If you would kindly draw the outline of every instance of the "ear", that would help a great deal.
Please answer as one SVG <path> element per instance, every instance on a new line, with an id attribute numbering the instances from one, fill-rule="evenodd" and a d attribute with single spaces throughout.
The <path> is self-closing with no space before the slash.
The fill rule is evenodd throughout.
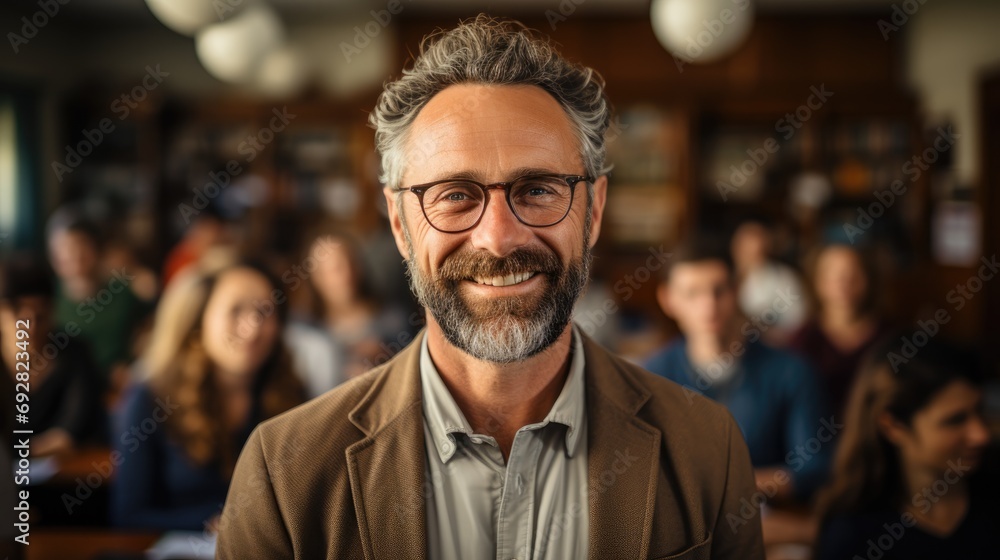
<path id="1" fill-rule="evenodd" d="M 904 445 L 910 434 L 909 429 L 888 412 L 882 412 L 877 419 L 877 428 L 882 435 L 893 444 L 897 446 Z"/>
<path id="2" fill-rule="evenodd" d="M 665 281 L 661 281 L 657 286 L 656 293 L 656 299 L 662 311 L 669 317 L 673 318 L 673 312 L 672 312 L 670 288 L 669 283 Z"/>
<path id="3" fill-rule="evenodd" d="M 387 186 L 382 189 L 387 205 L 387 212 L 392 233 L 394 237 L 400 255 L 405 259 L 409 258 L 409 253 L 404 232 L 401 213 L 402 209 L 398 207 L 396 203 L 397 195 L 396 191 Z"/>
<path id="4" fill-rule="evenodd" d="M 606 202 L 607 190 L 607 175 L 602 175 L 596 179 L 593 185 L 593 200 L 591 212 L 591 220 L 590 243 L 591 247 L 595 246 L 600 234 L 603 215 Z"/>

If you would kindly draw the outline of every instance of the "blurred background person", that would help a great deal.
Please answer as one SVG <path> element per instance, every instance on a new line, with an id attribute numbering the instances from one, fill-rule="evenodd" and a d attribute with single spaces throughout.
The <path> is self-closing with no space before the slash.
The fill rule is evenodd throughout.
<path id="1" fill-rule="evenodd" d="M 156 272 L 140 261 L 136 250 L 131 244 L 130 240 L 119 237 L 107 238 L 104 251 L 103 264 L 106 270 L 120 270 L 125 271 L 130 279 L 129 286 L 134 294 L 144 302 L 148 311 L 137 324 L 132 334 L 130 354 L 134 356 L 141 356 L 145 352 L 154 317 L 155 303 L 159 297 L 161 290 L 160 280 Z"/>
<path id="2" fill-rule="evenodd" d="M 186 275 L 166 292 L 159 307 L 149 349 L 140 366 L 142 380 L 129 392 L 117 423 L 114 444 L 123 457 L 112 489 L 111 520 L 120 527 L 152 529 L 201 529 L 220 513 L 236 458 L 255 425 L 304 401 L 304 390 L 280 337 L 288 307 L 271 299 L 281 285 L 262 266 L 242 261 L 205 274 Z"/>
<path id="3" fill-rule="evenodd" d="M 397 341 L 409 331 L 404 312 L 392 305 L 384 306 L 376 299 L 360 245 L 353 237 L 339 230 L 321 228 L 310 241 L 308 254 L 315 259 L 315 268 L 309 276 L 309 282 L 314 294 L 311 321 L 328 331 L 341 351 L 341 369 L 343 378 L 352 378 L 385 361 L 401 348 Z M 406 341 L 412 340 L 412 336 L 405 336 Z"/>
<path id="4" fill-rule="evenodd" d="M 191 265 L 196 265 L 203 256 L 209 249 L 225 244 L 229 239 L 225 223 L 221 216 L 214 206 L 210 205 L 198 213 L 191 221 L 181 240 L 168 252 L 163 266 L 162 281 L 164 288 L 168 285 L 180 271 Z"/>
<path id="5" fill-rule="evenodd" d="M 801 327 L 807 317 L 808 307 L 807 293 L 797 271 L 788 265 L 774 259 L 772 255 L 773 236 L 767 226 L 758 221 L 747 221 L 738 227 L 733 234 L 731 244 L 732 259 L 735 267 L 739 307 L 746 316 L 752 319 L 760 318 L 766 329 L 761 329 L 763 339 L 773 345 L 783 346 L 791 334 Z M 795 304 L 780 306 L 775 302 L 792 299 Z"/>
<path id="6" fill-rule="evenodd" d="M 143 301 L 154 301 L 160 293 L 160 282 L 155 272 L 141 262 L 136 255 L 136 251 L 124 236 L 117 236 L 107 239 L 103 253 L 103 264 L 106 270 L 127 270 L 131 280 L 129 285 L 135 295 Z"/>
<path id="7" fill-rule="evenodd" d="M 102 379 L 102 389 L 109 404 L 114 402 L 128 380 L 128 364 L 132 359 L 132 342 L 138 327 L 152 308 L 152 302 L 140 299 L 131 288 L 132 279 L 127 269 L 107 270 L 102 266 L 103 246 L 101 233 L 94 224 L 67 209 L 56 213 L 50 221 L 48 233 L 48 247 L 52 266 L 58 279 L 55 300 L 54 316 L 57 329 L 65 329 L 72 324 L 79 328 L 81 338 L 88 346 Z"/>
<path id="8" fill-rule="evenodd" d="M 902 358 L 901 340 L 894 337 L 891 342 L 880 346 L 859 375 L 848 404 L 846 427 L 841 437 L 830 485 L 821 494 L 818 509 L 822 525 L 816 549 L 816 560 L 846 560 L 860 556 L 886 560 L 960 558 L 967 560 L 994 558 L 996 533 L 1000 520 L 995 504 L 1000 496 L 995 447 L 988 447 L 991 437 L 982 416 L 983 377 L 974 361 L 933 339 L 911 357 Z"/>
<path id="9" fill-rule="evenodd" d="M 695 240 L 675 249 L 658 290 L 658 300 L 664 312 L 676 321 L 682 336 L 645 362 L 647 369 L 725 405 L 739 424 L 749 449 L 759 489 L 768 499 L 769 504 L 808 503 L 816 489 L 825 481 L 831 449 L 823 440 L 829 441 L 826 404 L 821 395 L 815 374 L 808 365 L 792 353 L 770 347 L 760 341 L 760 331 L 753 323 L 743 320 L 738 313 L 732 265 L 728 254 L 721 246 L 705 240 Z M 773 542 L 773 533 L 788 534 L 789 528 L 769 529 L 765 520 L 765 543 Z M 816 438 L 822 444 L 804 454 L 804 447 Z"/>
<path id="10" fill-rule="evenodd" d="M 303 244 L 298 263 L 282 276 L 290 291 L 290 305 L 292 309 L 284 334 L 285 343 L 291 353 L 294 365 L 305 385 L 308 397 L 314 398 L 347 380 L 347 349 L 336 340 L 328 327 L 317 319 L 321 306 L 312 283 L 317 269 L 330 255 L 330 244 L 321 242 L 322 238 L 310 233 Z"/>
<path id="11" fill-rule="evenodd" d="M 106 440 L 106 427 L 98 374 L 85 344 L 64 330 L 54 330 L 51 319 L 54 285 L 50 270 L 39 260 L 25 256 L 19 256 L 0 264 L 0 358 L 0 382 L 4 387 L 5 409 L 13 419 L 13 403 L 17 373 L 28 371 L 30 375 L 27 383 L 30 409 L 27 423 L 15 425 L 14 429 L 32 430 L 31 456 L 65 455 L 81 444 L 102 442 Z M 22 329 L 28 333 L 28 338 L 19 339 L 15 333 Z"/>
<path id="12" fill-rule="evenodd" d="M 813 261 L 811 278 L 817 315 L 795 333 L 790 341 L 790 347 L 797 351 L 811 364 L 821 377 L 831 410 L 839 415 L 843 411 L 850 388 L 862 358 L 889 330 L 876 311 L 874 269 L 868 260 L 859 250 L 847 245 L 833 244 L 820 249 Z"/>

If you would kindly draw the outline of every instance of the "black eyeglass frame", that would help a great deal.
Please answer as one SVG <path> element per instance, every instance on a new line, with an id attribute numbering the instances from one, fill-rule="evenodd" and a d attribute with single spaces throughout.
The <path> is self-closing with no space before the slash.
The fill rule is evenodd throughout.
<path id="1" fill-rule="evenodd" d="M 551 174 L 543 173 L 520 176 L 510 181 L 485 184 L 471 179 L 461 178 L 451 178 L 400 188 L 398 192 L 408 191 L 417 195 L 424 216 L 430 226 L 439 232 L 452 234 L 465 232 L 475 228 L 481 221 L 485 213 L 490 200 L 489 191 L 496 189 L 503 190 L 508 207 L 520 223 L 530 227 L 541 228 L 552 227 L 562 222 L 571 211 L 574 200 L 576 185 L 581 182 L 594 183 L 594 178 L 583 175 Z M 428 216 L 424 204 L 424 195 L 427 190 L 437 185 L 452 182 L 462 182 L 478 186 L 483 191 L 484 201 L 479 217 L 469 226 L 460 230 L 450 231 L 437 227 Z M 530 178 L 541 179 L 560 179 L 566 182 L 570 189 L 570 201 L 564 214 L 557 220 L 551 223 L 543 225 L 536 225 L 526 222 L 515 209 L 511 197 L 511 188 L 513 184 Z"/>

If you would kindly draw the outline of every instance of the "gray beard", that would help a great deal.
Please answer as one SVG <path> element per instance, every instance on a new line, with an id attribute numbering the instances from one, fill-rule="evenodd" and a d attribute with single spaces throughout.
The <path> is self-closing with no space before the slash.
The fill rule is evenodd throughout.
<path id="1" fill-rule="evenodd" d="M 546 260 L 548 267 L 541 267 L 546 272 L 539 272 L 547 285 L 531 295 L 472 302 L 464 300 L 459 288 L 458 270 L 436 279 L 428 278 L 419 268 L 410 242 L 407 264 L 409 284 L 418 301 L 430 312 L 451 344 L 477 359 L 493 363 L 504 364 L 522 361 L 543 351 L 557 340 L 571 320 L 574 304 L 587 285 L 592 257 L 589 244 L 585 239 L 583 255 L 565 267 L 553 256 Z M 527 264 L 534 261 L 530 257 L 523 259 L 494 259 L 483 257 L 490 265 L 475 266 L 476 270 L 506 270 L 513 268 L 538 269 Z M 518 260 L 528 261 L 520 265 L 506 264 Z M 474 276 L 477 272 L 471 272 L 461 277 Z"/>

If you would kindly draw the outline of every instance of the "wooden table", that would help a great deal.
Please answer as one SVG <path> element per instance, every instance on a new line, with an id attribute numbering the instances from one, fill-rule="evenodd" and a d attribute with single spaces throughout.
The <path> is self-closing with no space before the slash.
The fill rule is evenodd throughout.
<path id="1" fill-rule="evenodd" d="M 154 544 L 160 536 L 156 533 L 125 533 L 100 530 L 91 531 L 85 530 L 47 529 L 31 530 L 30 544 L 26 549 L 26 560 L 90 560 L 103 554 L 118 554 L 123 558 L 133 555 L 140 559 L 144 552 Z"/>
<path id="2" fill-rule="evenodd" d="M 68 484 L 75 485 L 77 477 L 84 480 L 90 475 L 95 473 L 105 479 L 105 473 L 113 474 L 114 466 L 111 460 L 111 449 L 103 447 L 89 447 L 76 450 L 67 456 L 58 457 L 58 470 L 47 483 L 56 484 Z"/>

